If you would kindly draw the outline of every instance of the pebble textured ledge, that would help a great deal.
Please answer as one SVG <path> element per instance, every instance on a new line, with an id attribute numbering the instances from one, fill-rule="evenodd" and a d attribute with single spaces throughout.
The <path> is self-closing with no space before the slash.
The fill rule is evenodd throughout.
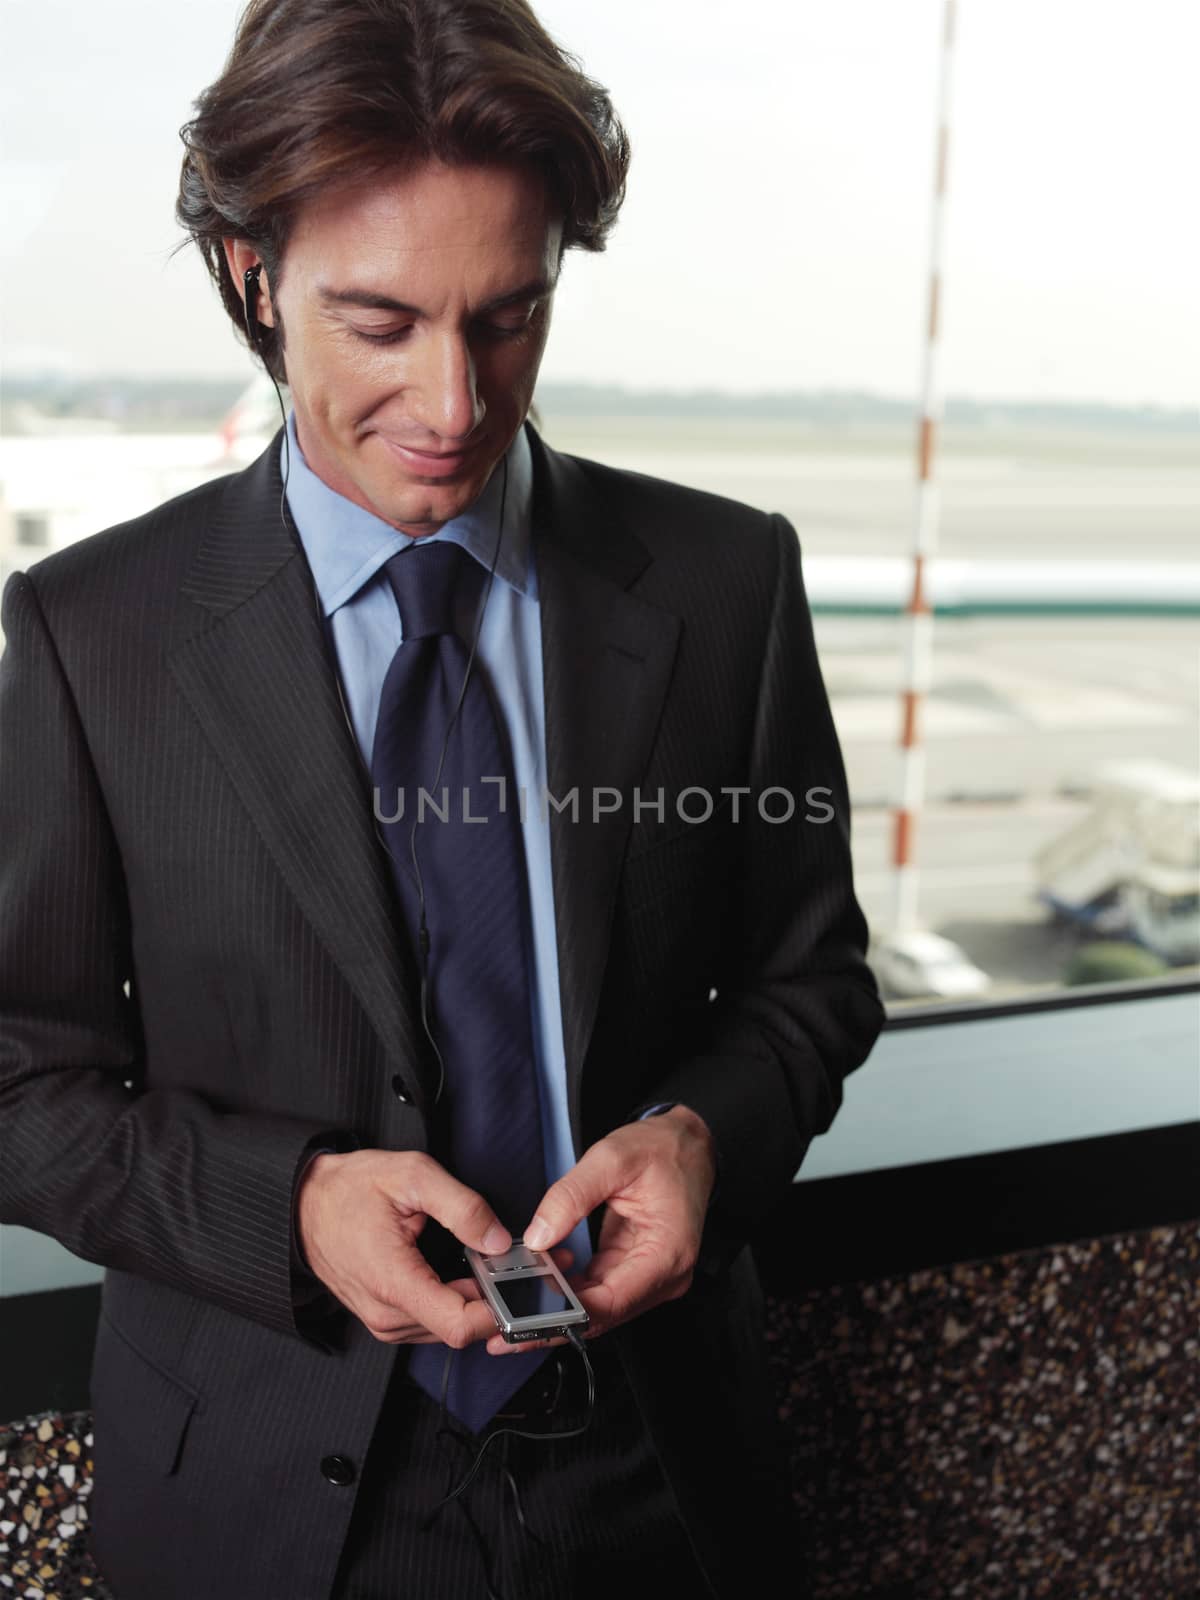
<path id="1" fill-rule="evenodd" d="M 769 1347 L 792 1457 L 794 1494 L 810 1533 L 808 1553 L 816 1600 L 1090 1600 L 1196 1600 L 1200 1585 L 1200 1227 L 1195 1222 L 1028 1251 L 884 1280 L 825 1288 L 768 1305 Z"/>
<path id="2" fill-rule="evenodd" d="M 0 1431 L 0 1479 L 5 1493 L 0 1515 L 0 1597 L 15 1596 L 30 1600 L 113 1600 L 111 1592 L 97 1573 L 85 1544 L 87 1504 L 93 1483 L 91 1414 L 46 1412 Z"/>
<path id="3" fill-rule="evenodd" d="M 1200 1223 L 1186 1223 L 768 1300 L 768 1339 L 791 1456 L 795 1496 L 809 1532 L 807 1552 L 815 1600 L 1195 1600 L 1200 1590 Z M 85 1543 L 92 1466 L 90 1413 L 36 1415 L 0 1433 L 0 1600 L 116 1600 L 91 1563 Z"/>

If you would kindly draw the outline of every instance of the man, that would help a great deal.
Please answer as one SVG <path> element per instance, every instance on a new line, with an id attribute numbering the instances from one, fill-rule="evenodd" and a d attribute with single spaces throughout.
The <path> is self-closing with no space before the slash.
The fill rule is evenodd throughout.
<path id="1" fill-rule="evenodd" d="M 845 777 L 815 654 L 793 529 L 746 506 L 557 454 L 527 421 L 564 249 L 601 248 L 622 196 L 628 148 L 606 97 L 550 41 L 521 0 L 261 0 L 244 15 L 232 56 L 189 127 L 178 209 L 235 320 L 292 397 L 293 416 L 254 465 L 16 573 L 4 588 L 0 787 L 0 1212 L 107 1266 L 93 1374 L 96 1471 L 91 1546 L 121 1600 L 569 1595 L 751 1592 L 780 1560 L 795 1565 L 748 1238 L 785 1191 L 882 1023 L 851 876 Z M 563 1345 L 506 1347 L 460 1253 L 503 1250 L 519 1232 L 571 1270 L 585 1309 L 596 1396 L 589 1423 L 579 1354 Z M 462 782 L 463 812 L 425 825 L 396 814 L 400 788 Z"/>

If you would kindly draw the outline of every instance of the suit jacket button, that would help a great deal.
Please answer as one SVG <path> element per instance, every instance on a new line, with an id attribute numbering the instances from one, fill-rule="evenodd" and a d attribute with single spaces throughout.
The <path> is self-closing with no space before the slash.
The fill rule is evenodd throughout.
<path id="1" fill-rule="evenodd" d="M 394 1075 L 392 1079 L 392 1089 L 397 1100 L 403 1104 L 408 1105 L 412 1103 L 412 1098 L 407 1089 L 403 1079 L 398 1075 Z"/>
<path id="2" fill-rule="evenodd" d="M 345 1456 L 335 1454 L 324 1457 L 320 1463 L 322 1475 L 332 1483 L 339 1486 L 348 1486 L 355 1480 L 356 1470 L 353 1462 Z"/>

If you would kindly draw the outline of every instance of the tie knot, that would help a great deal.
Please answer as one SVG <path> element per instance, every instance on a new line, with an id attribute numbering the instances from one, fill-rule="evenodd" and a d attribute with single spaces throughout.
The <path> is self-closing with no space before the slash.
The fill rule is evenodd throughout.
<path id="1" fill-rule="evenodd" d="M 472 625 L 484 574 L 477 561 L 459 545 L 449 540 L 414 543 L 388 560 L 384 569 L 397 601 L 404 640 L 440 634 L 466 631 Z"/>

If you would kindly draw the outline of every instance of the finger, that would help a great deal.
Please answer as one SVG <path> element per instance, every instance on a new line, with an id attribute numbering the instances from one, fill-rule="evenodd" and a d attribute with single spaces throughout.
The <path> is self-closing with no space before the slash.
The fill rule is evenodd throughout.
<path id="1" fill-rule="evenodd" d="M 423 1156 L 416 1161 L 408 1161 L 402 1170 L 403 1176 L 384 1186 L 396 1203 L 434 1218 L 462 1243 L 486 1254 L 497 1254 L 511 1247 L 512 1237 L 484 1198 L 475 1191 L 455 1178 L 432 1157 Z"/>
<path id="2" fill-rule="evenodd" d="M 489 1339 L 486 1346 L 488 1353 L 494 1355 L 504 1355 L 565 1346 L 568 1342 L 564 1337 L 556 1337 L 548 1340 L 524 1341 L 512 1343 L 504 1339 L 502 1335 L 498 1334 L 493 1338 Z"/>
<path id="3" fill-rule="evenodd" d="M 626 1251 L 618 1252 L 596 1253 L 580 1272 L 568 1278 L 569 1285 L 578 1297 L 584 1292 L 605 1286 L 607 1276 L 624 1256 Z"/>
<path id="4" fill-rule="evenodd" d="M 407 1261 L 403 1287 L 403 1309 L 407 1316 L 423 1325 L 436 1340 L 458 1348 L 484 1337 L 494 1329 L 495 1321 L 490 1309 L 478 1294 L 471 1296 L 449 1283 L 443 1283 L 417 1250 L 413 1249 L 411 1266 Z"/>
<path id="5" fill-rule="evenodd" d="M 437 1336 L 422 1324 L 416 1322 L 400 1308 L 392 1307 L 389 1312 L 395 1320 L 389 1321 L 386 1316 L 378 1319 L 371 1329 L 375 1337 L 384 1342 L 396 1344 L 441 1343 Z M 496 1330 L 494 1322 L 486 1333 L 479 1335 L 482 1339 Z"/>
<path id="6" fill-rule="evenodd" d="M 600 1249 L 595 1251 L 581 1270 L 579 1276 L 585 1282 L 602 1281 L 606 1274 L 628 1256 L 631 1247 L 628 1244 L 619 1249 Z"/>
<path id="7" fill-rule="evenodd" d="M 676 1285 L 675 1277 L 665 1277 L 656 1256 L 649 1252 L 638 1252 L 601 1263 L 594 1257 L 583 1280 L 572 1287 L 594 1323 L 603 1329 L 619 1324 L 669 1298 Z"/>
<path id="8" fill-rule="evenodd" d="M 605 1138 L 590 1148 L 576 1165 L 546 1191 L 524 1234 L 524 1241 L 529 1248 L 545 1250 L 569 1234 L 573 1228 L 613 1194 L 626 1181 L 626 1166 L 620 1152 Z"/>

